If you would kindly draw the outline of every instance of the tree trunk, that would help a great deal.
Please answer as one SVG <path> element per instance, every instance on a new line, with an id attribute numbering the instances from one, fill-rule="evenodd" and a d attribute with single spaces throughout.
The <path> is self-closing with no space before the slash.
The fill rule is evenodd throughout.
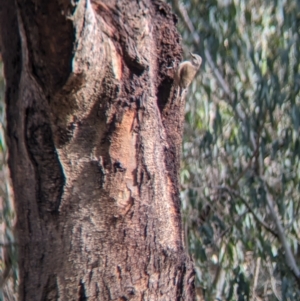
<path id="1" fill-rule="evenodd" d="M 7 127 L 9 150 L 9 162 L 15 195 L 17 214 L 17 235 L 19 247 L 20 289 L 20 300 L 194 300 L 194 275 L 193 264 L 185 253 L 182 235 L 178 176 L 183 125 L 184 103 L 177 99 L 173 84 L 174 72 L 181 58 L 180 38 L 175 28 L 176 19 L 168 5 L 160 0 L 108 0 L 104 1 L 30 0 L 0 1 L 0 13 L 2 48 L 6 80 Z"/>

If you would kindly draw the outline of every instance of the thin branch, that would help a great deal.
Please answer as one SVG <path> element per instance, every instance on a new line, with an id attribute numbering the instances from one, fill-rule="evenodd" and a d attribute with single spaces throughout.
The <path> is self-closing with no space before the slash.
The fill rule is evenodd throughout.
<path id="1" fill-rule="evenodd" d="M 216 290 L 216 295 L 215 299 L 218 300 L 222 300 L 222 298 L 224 286 L 226 274 L 224 270 L 220 267 L 221 271 L 220 269 L 219 276 L 217 281 Z"/>
<path id="2" fill-rule="evenodd" d="M 256 214 L 252 208 L 248 203 L 238 192 L 231 188 L 227 186 L 217 186 L 216 188 L 218 189 L 227 191 L 230 194 L 232 194 L 239 198 L 253 216 L 257 222 L 261 224 L 265 229 L 276 237 L 278 238 L 278 233 L 276 232 L 271 228 Z"/>
<path id="3" fill-rule="evenodd" d="M 298 267 L 294 256 L 291 250 L 290 246 L 288 242 L 285 234 L 284 229 L 276 212 L 275 209 L 277 207 L 275 203 L 267 185 L 265 181 L 262 179 L 266 193 L 266 196 L 267 204 L 269 208 L 271 216 L 272 217 L 277 229 L 279 239 L 283 247 L 285 255 L 286 263 L 293 273 L 294 277 L 295 277 L 299 287 L 300 289 L 300 271 Z"/>
<path id="4" fill-rule="evenodd" d="M 194 40 L 197 44 L 200 43 L 200 37 L 196 32 L 192 22 L 191 21 L 183 4 L 178 0 L 175 1 L 175 6 L 181 15 L 182 18 L 189 30 L 193 35 Z"/>
<path id="5" fill-rule="evenodd" d="M 257 286 L 259 273 L 260 271 L 261 257 L 258 257 L 256 260 L 254 276 L 254 278 L 252 290 L 252 301 L 255 301 L 257 298 L 256 294 L 256 290 Z"/>
<path id="6" fill-rule="evenodd" d="M 235 187 L 236 187 L 236 186 L 240 180 L 246 173 L 250 168 L 252 164 L 252 160 L 257 156 L 259 152 L 258 153 L 258 148 L 256 148 L 251 157 L 246 167 L 239 175 L 234 181 L 232 185 L 230 186 Z M 255 144 L 258 145 L 258 144 L 259 143 Z"/>
<path id="7" fill-rule="evenodd" d="M 245 212 L 239 216 L 238 217 L 238 218 L 224 230 L 216 237 L 215 241 L 217 241 L 219 239 L 224 237 L 234 226 L 235 225 L 248 213 L 250 212 L 248 211 Z"/>
<path id="8" fill-rule="evenodd" d="M 278 293 L 278 290 L 276 288 L 276 280 L 273 275 L 274 274 L 272 264 L 270 259 L 268 256 L 267 261 L 267 267 L 269 272 L 270 278 L 271 287 L 274 294 L 277 299 L 277 300 L 281 301 L 282 300 Z"/>

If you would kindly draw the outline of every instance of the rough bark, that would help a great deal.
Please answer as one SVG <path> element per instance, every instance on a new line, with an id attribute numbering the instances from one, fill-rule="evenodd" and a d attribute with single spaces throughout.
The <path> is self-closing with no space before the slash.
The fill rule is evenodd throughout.
<path id="1" fill-rule="evenodd" d="M 180 38 L 175 28 L 176 19 L 167 4 L 159 0 L 115 1 L 20 0 L 15 2 L 0 0 L 0 18 L 2 49 L 6 80 L 7 127 L 9 148 L 9 162 L 15 195 L 18 220 L 17 226 L 20 272 L 20 300 L 194 300 L 194 277 L 193 264 L 185 253 L 182 235 L 178 178 L 183 120 L 184 104 L 176 99 L 173 84 L 174 72 L 181 59 Z"/>

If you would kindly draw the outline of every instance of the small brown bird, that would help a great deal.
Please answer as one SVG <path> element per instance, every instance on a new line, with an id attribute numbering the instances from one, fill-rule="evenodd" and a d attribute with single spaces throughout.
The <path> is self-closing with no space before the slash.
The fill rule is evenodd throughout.
<path id="1" fill-rule="evenodd" d="M 196 54 L 190 53 L 192 60 L 190 61 L 183 61 L 179 66 L 175 75 L 175 81 L 179 88 L 179 95 L 182 96 L 182 93 L 185 92 L 194 78 L 202 63 L 202 57 Z"/>

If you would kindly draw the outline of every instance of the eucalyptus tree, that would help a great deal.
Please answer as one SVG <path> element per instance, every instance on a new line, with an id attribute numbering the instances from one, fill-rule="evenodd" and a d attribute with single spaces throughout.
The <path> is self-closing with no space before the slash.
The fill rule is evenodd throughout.
<path id="1" fill-rule="evenodd" d="M 10 169 L 15 198 L 17 221 L 16 228 L 20 276 L 19 295 L 21 300 L 194 300 L 194 267 L 184 248 L 182 237 L 181 208 L 179 194 L 179 172 L 183 124 L 184 103 L 177 101 L 174 86 L 174 73 L 183 55 L 173 13 L 168 5 L 160 0 L 124 1 L 17 0 L 13 1 L 0 1 L 0 16 L 1 50 L 3 58 L 6 84 L 7 130 Z"/>

